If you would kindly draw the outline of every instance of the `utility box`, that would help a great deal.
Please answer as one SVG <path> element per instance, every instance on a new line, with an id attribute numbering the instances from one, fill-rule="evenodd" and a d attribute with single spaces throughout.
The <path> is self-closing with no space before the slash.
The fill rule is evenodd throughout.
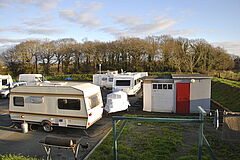
<path id="1" fill-rule="evenodd" d="M 211 77 L 205 75 L 199 74 L 173 74 L 163 77 L 145 77 L 143 81 L 143 110 L 151 112 L 162 112 L 185 113 L 197 113 L 198 111 L 197 107 L 200 106 L 207 112 L 210 112 L 211 88 Z"/>

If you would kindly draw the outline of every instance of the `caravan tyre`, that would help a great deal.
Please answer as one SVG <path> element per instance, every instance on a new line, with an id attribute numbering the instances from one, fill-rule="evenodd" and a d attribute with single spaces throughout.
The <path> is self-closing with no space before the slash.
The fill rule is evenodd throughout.
<path id="1" fill-rule="evenodd" d="M 43 130 L 46 132 L 52 132 L 53 130 L 53 126 L 52 128 L 51 122 L 43 122 L 43 126 L 42 124 L 43 128 Z"/>

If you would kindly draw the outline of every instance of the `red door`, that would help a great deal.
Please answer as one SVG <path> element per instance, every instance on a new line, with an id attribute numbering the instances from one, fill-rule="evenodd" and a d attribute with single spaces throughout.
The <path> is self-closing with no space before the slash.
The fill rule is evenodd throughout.
<path id="1" fill-rule="evenodd" d="M 177 83 L 176 86 L 176 113 L 189 113 L 190 111 L 190 83 Z"/>

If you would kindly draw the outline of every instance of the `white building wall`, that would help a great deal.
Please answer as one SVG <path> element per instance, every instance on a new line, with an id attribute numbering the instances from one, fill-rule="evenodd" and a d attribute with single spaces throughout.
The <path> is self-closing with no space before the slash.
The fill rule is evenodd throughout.
<path id="1" fill-rule="evenodd" d="M 143 83 L 143 111 L 147 111 L 151 112 L 152 110 L 152 84 L 150 83 Z"/>

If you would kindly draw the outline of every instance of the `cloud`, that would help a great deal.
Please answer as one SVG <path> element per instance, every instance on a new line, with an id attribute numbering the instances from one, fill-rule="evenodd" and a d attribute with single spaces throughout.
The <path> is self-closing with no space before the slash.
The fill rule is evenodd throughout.
<path id="1" fill-rule="evenodd" d="M 160 32 L 177 23 L 175 20 L 164 17 L 156 17 L 151 21 L 146 22 L 141 19 L 140 17 L 136 16 L 115 16 L 115 22 L 119 24 L 125 26 L 123 27 L 115 27 L 117 26 L 106 27 L 102 28 L 102 31 L 115 35 L 116 37 L 127 36 L 138 36 L 147 35 Z"/>
<path id="2" fill-rule="evenodd" d="M 0 37 L 0 43 L 4 44 L 9 43 L 18 43 L 23 42 L 31 39 L 29 38 L 20 39 L 14 38 L 10 38 Z"/>
<path id="3" fill-rule="evenodd" d="M 46 27 L 50 27 L 50 26 L 49 22 L 54 19 L 53 18 L 52 16 L 42 16 L 44 17 L 31 18 L 33 19 L 25 20 L 24 19 L 23 24 L 29 26 Z"/>
<path id="4" fill-rule="evenodd" d="M 64 32 L 64 30 L 56 28 L 49 28 L 37 27 L 31 28 L 33 27 L 17 26 L 13 26 L 11 27 L 7 27 L 3 28 L 5 27 L 0 28 L 0 32 L 13 32 L 25 34 L 31 34 L 29 35 L 34 34 L 45 35 L 49 35 L 60 34 Z"/>
<path id="5" fill-rule="evenodd" d="M 61 0 L 19 0 L 20 2 L 20 3 L 24 4 L 28 4 L 35 5 L 35 6 L 40 8 L 44 10 L 49 10 L 57 8 L 60 1 Z"/>
<path id="6" fill-rule="evenodd" d="M 114 19 L 115 17 L 117 23 L 123 24 L 129 26 L 136 26 L 141 24 L 141 18 L 137 16 L 114 16 Z"/>
<path id="7" fill-rule="evenodd" d="M 101 9 L 103 4 L 95 2 L 93 3 L 92 3 L 87 6 L 74 9 L 70 9 L 62 10 L 59 12 L 59 16 L 64 19 L 71 22 L 80 24 L 85 27 L 90 28 L 96 27 L 101 25 L 101 23 L 99 19 L 95 16 L 95 12 Z"/>
<path id="8" fill-rule="evenodd" d="M 54 9 L 58 7 L 59 3 L 62 0 L 1 0 L 0 2 L 3 1 L 1 2 L 16 4 L 24 6 L 29 5 L 33 5 L 40 8 L 44 10 L 49 10 Z M 8 6 L 10 5 L 8 4 L 7 4 Z"/>
<path id="9" fill-rule="evenodd" d="M 218 30 L 205 30 L 205 32 L 210 33 L 216 33 L 221 31 Z"/>
<path id="10" fill-rule="evenodd" d="M 240 56 L 240 42 L 214 42 L 211 44 L 217 47 L 218 46 L 224 48 L 228 53 Z"/>
<path id="11" fill-rule="evenodd" d="M 63 32 L 65 32 L 61 29 L 56 29 L 42 28 L 29 28 L 25 30 L 26 33 L 31 34 L 39 34 L 46 35 L 55 34 L 59 34 Z"/>
<path id="12" fill-rule="evenodd" d="M 175 29 L 171 30 L 166 30 L 160 33 L 169 35 L 174 36 L 186 36 L 192 35 L 197 32 L 195 31 L 197 30 L 192 29 Z"/>
<path id="13" fill-rule="evenodd" d="M 0 4 L 0 8 L 6 8 L 11 6 L 8 4 Z"/>

